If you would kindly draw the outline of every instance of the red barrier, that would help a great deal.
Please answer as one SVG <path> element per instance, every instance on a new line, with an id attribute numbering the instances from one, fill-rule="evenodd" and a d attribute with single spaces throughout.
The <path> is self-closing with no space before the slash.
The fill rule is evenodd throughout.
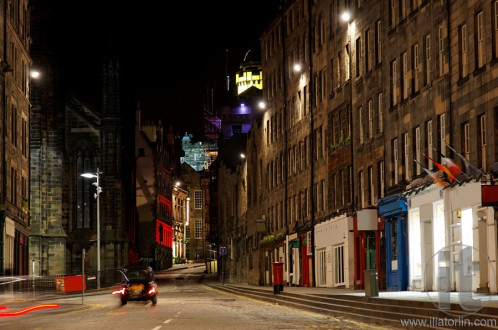
<path id="1" fill-rule="evenodd" d="M 71 276 L 55 278 L 56 290 L 57 293 L 60 293 L 76 291 L 81 291 L 82 289 L 82 275 L 78 275 L 74 276 Z M 86 291 L 86 276 L 85 279 L 84 284 L 84 288 Z"/>

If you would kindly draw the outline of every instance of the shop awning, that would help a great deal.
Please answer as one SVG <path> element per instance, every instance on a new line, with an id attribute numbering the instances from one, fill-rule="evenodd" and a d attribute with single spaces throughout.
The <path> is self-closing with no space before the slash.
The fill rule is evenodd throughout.
<path id="1" fill-rule="evenodd" d="M 391 195 L 382 199 L 379 199 L 378 203 L 379 207 L 378 211 L 381 216 L 384 217 L 395 215 L 407 211 L 407 204 L 405 198 L 400 198 L 400 194 L 394 194 L 396 195 Z"/>

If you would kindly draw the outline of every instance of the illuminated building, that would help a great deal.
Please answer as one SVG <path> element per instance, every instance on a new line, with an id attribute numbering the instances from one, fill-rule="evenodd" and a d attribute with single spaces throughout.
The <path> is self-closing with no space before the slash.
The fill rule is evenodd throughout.
<path id="1" fill-rule="evenodd" d="M 0 107 L 1 124 L 0 153 L 0 275 L 29 275 L 30 265 L 28 254 L 30 227 L 29 211 L 30 205 L 29 185 L 30 175 L 29 135 L 30 117 L 30 87 L 32 83 L 29 78 L 31 65 L 30 48 L 31 41 L 29 15 L 30 8 L 27 0 L 7 1 L 0 9 L 2 18 L 1 45 L 2 61 L 0 67 L 0 84 L 2 101 Z"/>
<path id="2" fill-rule="evenodd" d="M 138 217 L 138 256 L 144 259 L 146 263 L 150 264 L 157 270 L 171 267 L 173 260 L 173 237 L 174 233 L 172 193 L 172 170 L 170 166 L 170 158 L 169 149 L 165 144 L 166 140 L 161 122 L 145 121 L 141 120 L 141 111 L 139 106 L 136 112 L 135 149 L 136 166 L 135 170 L 136 190 L 136 209 Z"/>

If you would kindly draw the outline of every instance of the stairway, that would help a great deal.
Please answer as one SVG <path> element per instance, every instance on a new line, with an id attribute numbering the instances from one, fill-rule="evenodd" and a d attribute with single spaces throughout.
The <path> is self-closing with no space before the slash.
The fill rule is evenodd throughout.
<path id="1" fill-rule="evenodd" d="M 214 283 L 205 284 L 217 290 L 280 305 L 327 315 L 340 316 L 347 319 L 399 329 L 416 328 L 412 326 L 402 326 L 400 320 L 420 320 L 417 322 L 426 322 L 424 328 L 433 329 L 466 329 L 471 328 L 465 322 L 473 322 L 478 319 L 494 320 L 495 324 L 498 324 L 498 307 L 485 307 L 478 312 L 470 315 L 468 311 L 463 310 L 459 304 L 452 304 L 450 313 L 455 316 L 449 315 L 437 309 L 433 303 L 428 301 L 376 298 L 345 294 L 299 293 L 283 291 L 279 294 L 274 294 L 272 287 L 251 287 L 228 284 L 223 285 Z M 438 326 L 438 320 L 445 319 L 456 320 L 455 325 L 450 327 Z M 497 327 L 480 326 L 479 329 L 498 329 Z"/>

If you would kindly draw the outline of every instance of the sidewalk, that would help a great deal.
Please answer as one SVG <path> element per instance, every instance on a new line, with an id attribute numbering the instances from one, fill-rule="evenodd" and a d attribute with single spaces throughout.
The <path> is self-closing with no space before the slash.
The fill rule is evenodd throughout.
<path id="1" fill-rule="evenodd" d="M 285 286 L 283 292 L 298 294 L 329 295 L 348 295 L 360 297 L 365 297 L 365 291 L 343 288 L 306 287 Z M 381 291 L 378 298 L 383 299 L 402 300 L 428 302 L 432 302 L 434 304 L 438 304 L 439 298 L 439 292 L 403 291 Z M 450 302 L 456 304 L 460 304 L 461 301 L 480 300 L 483 307 L 489 307 L 498 308 L 498 295 L 477 293 L 450 292 Z M 255 286 L 247 284 L 235 283 L 229 283 L 225 282 L 225 285 L 228 285 L 258 290 L 264 290 L 273 293 L 273 286 Z M 221 285 L 221 281 L 217 283 Z"/>

